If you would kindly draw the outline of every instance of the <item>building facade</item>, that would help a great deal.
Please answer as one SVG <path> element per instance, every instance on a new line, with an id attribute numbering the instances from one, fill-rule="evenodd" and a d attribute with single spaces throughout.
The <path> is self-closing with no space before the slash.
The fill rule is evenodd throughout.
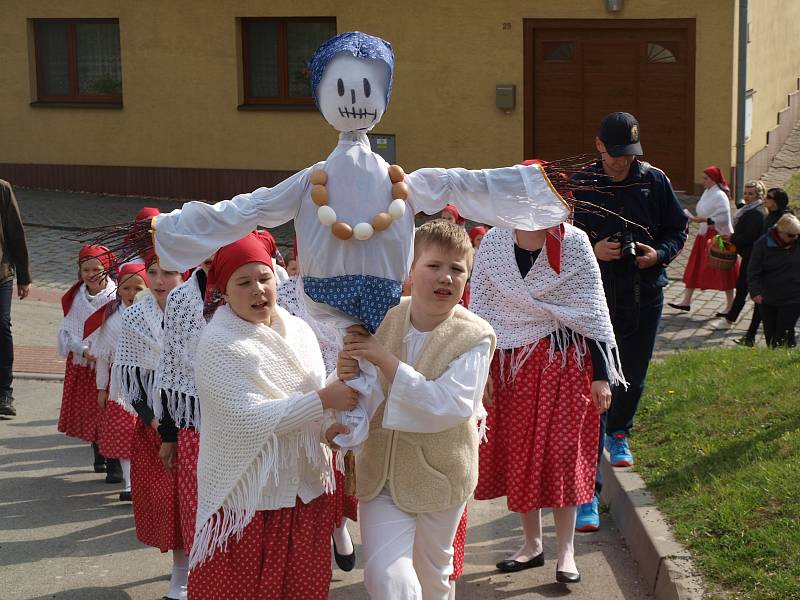
<path id="1" fill-rule="evenodd" d="M 316 111 L 308 95 L 306 61 L 317 44 L 335 32 L 360 29 L 392 42 L 396 57 L 394 92 L 387 113 L 374 131 L 395 145 L 397 162 L 407 170 L 428 166 L 495 167 L 533 157 L 553 159 L 591 152 L 598 122 L 605 113 L 623 109 L 639 116 L 645 159 L 667 171 L 677 189 L 695 191 L 704 167 L 714 163 L 729 173 L 736 160 L 737 0 L 612 0 L 409 2 L 266 1 L 160 0 L 0 0 L 0 178 L 33 187 L 218 200 L 263 185 L 273 185 L 288 175 L 325 157 L 335 145 L 336 133 Z M 795 0 L 749 0 L 747 178 L 762 173 L 800 115 L 800 3 Z"/>

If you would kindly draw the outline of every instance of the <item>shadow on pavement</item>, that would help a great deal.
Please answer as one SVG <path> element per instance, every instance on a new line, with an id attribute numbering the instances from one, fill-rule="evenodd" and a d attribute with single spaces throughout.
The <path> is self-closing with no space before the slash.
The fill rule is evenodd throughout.
<path id="1" fill-rule="evenodd" d="M 134 597 L 124 590 L 164 581 L 167 577 L 155 577 L 128 583 L 123 586 L 107 587 L 87 587 L 61 591 L 51 594 L 31 598 L 28 600 L 133 600 Z"/>

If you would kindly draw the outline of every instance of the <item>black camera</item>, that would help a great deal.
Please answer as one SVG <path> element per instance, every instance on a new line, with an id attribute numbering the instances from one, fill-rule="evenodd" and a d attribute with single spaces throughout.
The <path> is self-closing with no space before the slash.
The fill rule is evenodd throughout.
<path id="1" fill-rule="evenodd" d="M 637 248 L 631 232 L 627 230 L 624 230 L 609 237 L 609 241 L 620 243 L 620 259 L 623 263 L 630 264 L 634 263 L 637 256 Z"/>

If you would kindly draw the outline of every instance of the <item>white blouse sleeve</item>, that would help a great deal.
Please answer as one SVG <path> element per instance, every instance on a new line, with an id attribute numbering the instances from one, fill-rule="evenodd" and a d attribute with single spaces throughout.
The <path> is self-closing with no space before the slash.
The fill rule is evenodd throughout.
<path id="1" fill-rule="evenodd" d="M 98 357 L 95 366 L 95 372 L 96 388 L 99 390 L 109 390 L 110 370 L 110 366 L 108 360 L 105 358 Z"/>
<path id="2" fill-rule="evenodd" d="M 457 207 L 462 217 L 494 226 L 527 230 L 543 229 L 557 225 L 564 221 L 569 213 L 569 208 L 555 191 L 538 165 L 518 166 L 481 170 L 425 168 L 410 173 L 405 180 L 409 188 L 409 201 L 415 212 L 434 214 L 440 211 L 449 203 Z"/>
<path id="3" fill-rule="evenodd" d="M 430 380 L 407 364 L 401 362 L 399 366 L 390 390 L 382 425 L 388 429 L 419 433 L 437 433 L 451 428 L 482 412 L 482 397 L 490 366 L 490 343 L 486 339 L 454 360 L 439 378 Z"/>
<path id="4" fill-rule="evenodd" d="M 213 205 L 200 202 L 190 202 L 168 214 L 162 214 L 155 218 L 154 245 L 161 264 L 166 269 L 184 271 L 196 266 L 223 246 L 242 238 L 258 226 L 275 227 L 294 219 L 309 185 L 308 174 L 309 168 L 305 168 L 272 188 L 261 187 L 251 193 L 241 194 Z"/>

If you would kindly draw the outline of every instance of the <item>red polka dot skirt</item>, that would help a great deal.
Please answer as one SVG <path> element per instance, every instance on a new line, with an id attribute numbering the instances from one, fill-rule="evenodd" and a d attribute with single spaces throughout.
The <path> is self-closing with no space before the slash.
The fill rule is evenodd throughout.
<path id="1" fill-rule="evenodd" d="M 76 365 L 72 361 L 72 352 L 67 357 L 60 414 L 58 424 L 58 431 L 88 442 L 96 442 L 98 438 L 98 425 L 102 413 L 97 404 L 97 392 L 94 368 Z"/>
<path id="2" fill-rule="evenodd" d="M 708 290 L 718 290 L 723 291 L 735 289 L 739 271 L 739 261 L 738 257 L 734 267 L 727 271 L 716 269 L 709 265 L 709 247 L 717 233 L 713 228 L 709 228 L 706 234 L 698 234 L 693 244 L 683 277 L 683 281 L 686 288 Z"/>
<path id="3" fill-rule="evenodd" d="M 101 415 L 98 430 L 98 441 L 100 452 L 104 457 L 130 459 L 134 435 L 138 418 L 134 415 L 129 413 L 118 403 L 109 399 Z"/>
<path id="4" fill-rule="evenodd" d="M 298 497 L 295 507 L 269 511 L 258 511 L 239 537 L 231 536 L 224 551 L 217 551 L 214 556 L 192 570 L 189 577 L 188 600 L 286 600 L 290 599 L 321 600 L 327 599 L 331 575 L 330 540 L 333 530 L 331 496 L 325 494 L 305 505 Z"/>
<path id="5" fill-rule="evenodd" d="M 453 572 L 449 578 L 452 581 L 458 580 L 463 573 L 464 560 L 465 556 L 465 548 L 467 529 L 467 520 L 468 506 L 465 505 L 454 540 Z"/>
<path id="6" fill-rule="evenodd" d="M 170 550 L 183 548 L 180 524 L 178 498 L 178 479 L 176 470 L 167 470 L 160 461 L 159 454 L 161 442 L 158 433 L 139 419 L 137 419 L 131 458 L 131 478 L 133 511 L 137 538 L 144 544 L 158 548 L 163 552 Z"/>
<path id="7" fill-rule="evenodd" d="M 580 368 L 576 362 L 572 345 L 567 351 L 567 363 L 562 368 L 562 352 L 556 352 L 553 361 L 549 361 L 549 341 L 542 340 L 512 382 L 500 382 L 497 356 L 492 364 L 491 375 L 494 387 L 493 406 L 487 406 L 488 442 L 481 444 L 479 452 L 479 479 L 475 494 L 476 499 L 485 500 L 506 496 L 509 511 L 526 512 L 536 508 L 573 506 L 588 502 L 594 493 L 599 419 L 591 399 L 591 358 L 587 351 L 583 358 L 584 368 Z"/>
<path id="8" fill-rule="evenodd" d="M 177 475 L 178 479 L 178 493 L 181 531 L 185 549 L 189 552 L 193 540 L 197 507 L 197 463 L 199 448 L 199 432 L 193 429 L 180 429 L 178 435 L 178 455 L 177 459 L 178 467 Z"/>
<path id="9" fill-rule="evenodd" d="M 357 497 L 345 494 L 345 475 L 334 468 L 335 482 L 336 488 L 333 494 L 332 501 L 334 524 L 337 528 L 341 526 L 342 520 L 345 517 L 353 521 L 357 521 L 358 503 Z M 336 458 L 336 451 L 334 451 L 334 465 Z"/>

